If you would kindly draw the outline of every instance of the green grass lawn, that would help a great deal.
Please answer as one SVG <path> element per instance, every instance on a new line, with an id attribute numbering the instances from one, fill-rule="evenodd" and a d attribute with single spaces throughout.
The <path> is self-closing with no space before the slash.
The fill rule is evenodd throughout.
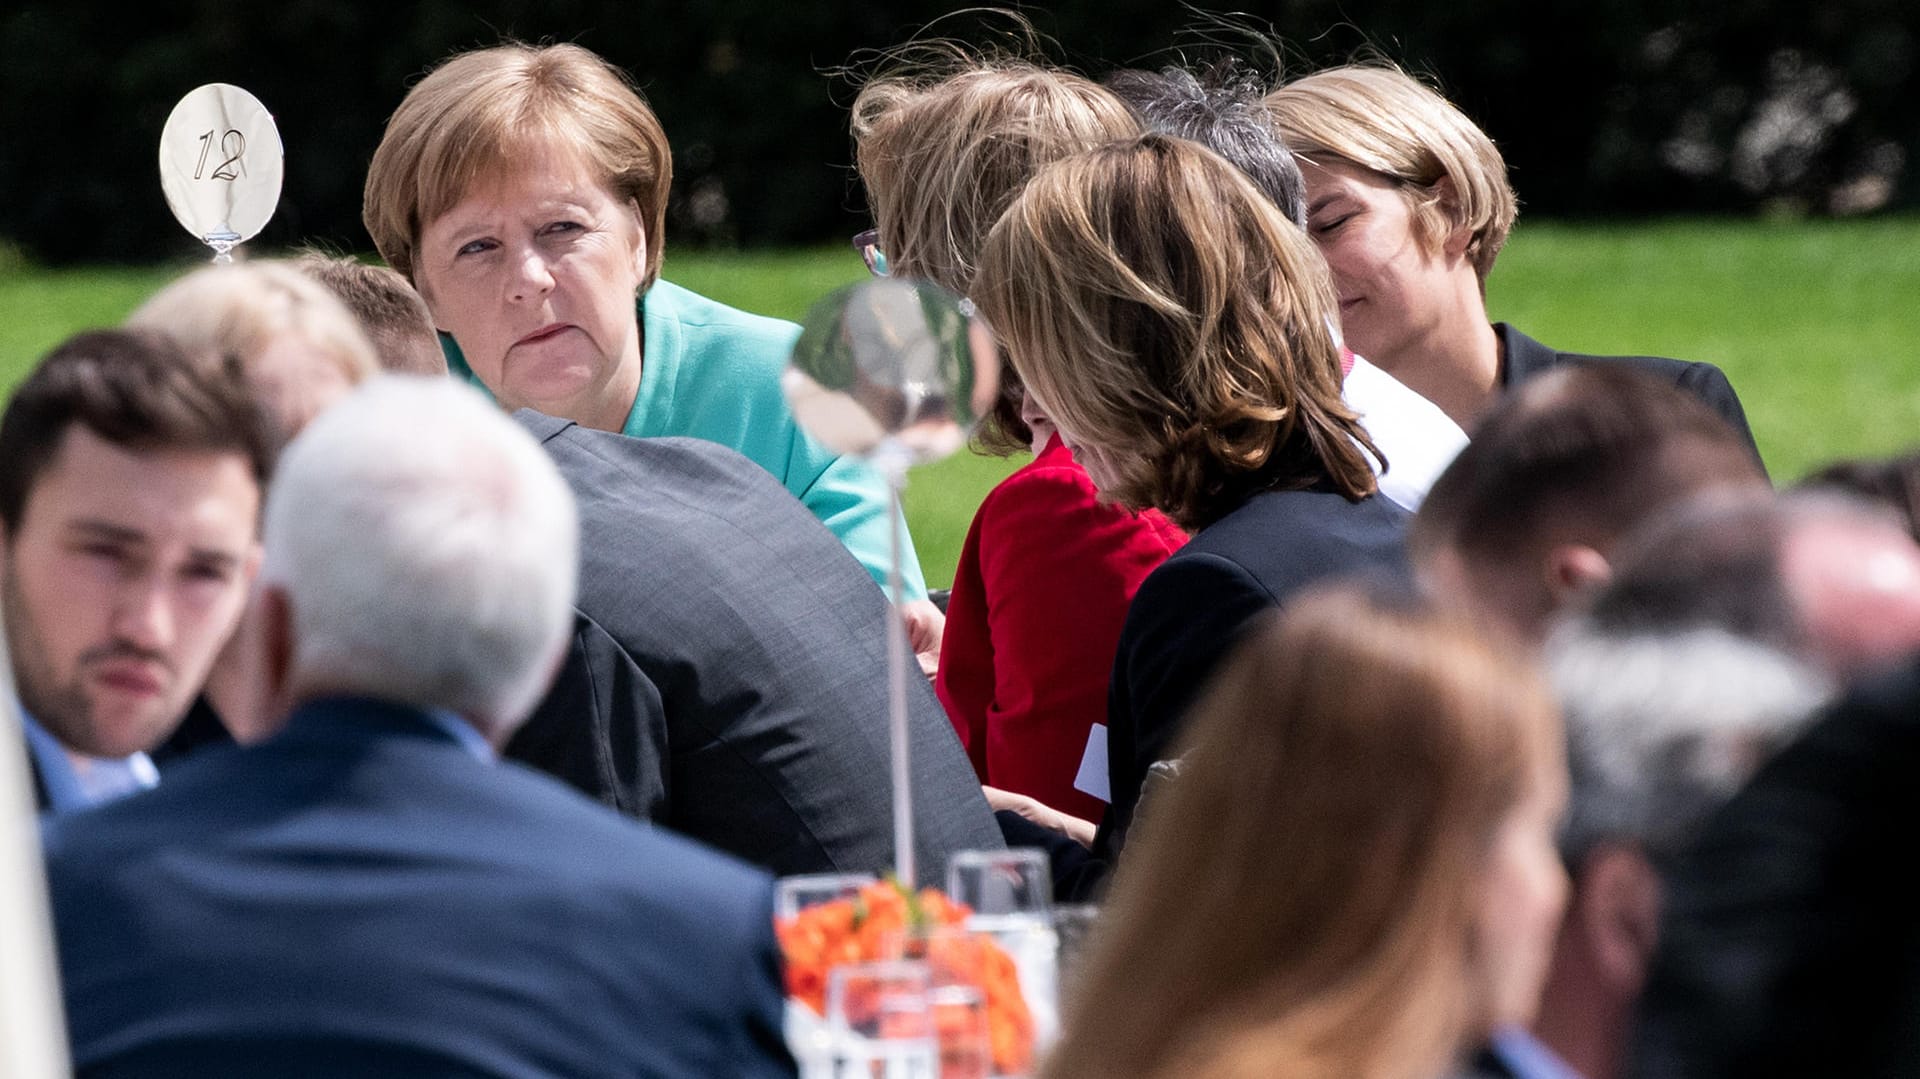
<path id="1" fill-rule="evenodd" d="M 1888 454 L 1920 443 L 1920 218 L 1893 218 L 1839 223 L 1676 222 L 1627 225 L 1524 223 L 1501 258 L 1488 289 L 1491 313 L 1558 349 L 1601 353 L 1644 353 L 1715 362 L 1738 389 L 1772 475 L 1783 484 L 1836 457 Z M 181 267 L 50 270 L 0 264 L 0 395 L 5 393 L 41 353 L 76 329 L 112 324 Z M 664 272 L 680 284 L 749 310 L 798 319 L 816 298 L 866 272 L 849 248 L 744 255 L 669 253 Z M 1021 461 L 962 455 L 916 471 L 906 493 L 908 516 L 929 583 L 948 583 L 971 515 L 985 491 Z"/>

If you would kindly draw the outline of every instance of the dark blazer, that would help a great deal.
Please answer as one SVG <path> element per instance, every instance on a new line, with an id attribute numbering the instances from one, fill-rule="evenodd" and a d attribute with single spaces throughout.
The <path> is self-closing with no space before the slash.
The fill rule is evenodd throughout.
<path id="1" fill-rule="evenodd" d="M 795 1067 L 782 1042 L 784 994 L 771 920 L 771 882 L 765 875 L 678 837 L 627 820 L 518 765 L 482 762 L 420 711 L 366 700 L 330 699 L 297 710 L 284 733 L 255 748 L 213 747 L 181 763 L 158 788 L 48 825 L 48 872 L 75 1063 L 80 1076 L 342 1076 L 792 1076 Z"/>
<path id="2" fill-rule="evenodd" d="M 576 494 L 581 516 L 582 564 L 576 633 L 557 683 L 506 751 L 633 815 L 653 820 L 781 874 L 882 870 L 893 865 L 886 634 L 901 631 L 891 604 L 837 538 L 766 471 L 732 450 L 694 439 L 634 439 L 523 411 L 515 417 L 539 438 Z M 908 689 L 916 859 L 921 880 L 943 884 L 946 858 L 957 849 L 997 849 L 1004 844 L 964 751 L 933 692 L 909 656 Z"/>
<path id="3" fill-rule="evenodd" d="M 1369 577 L 1402 588 L 1411 581 L 1402 544 L 1409 513 L 1378 494 L 1356 503 L 1328 490 L 1264 492 L 1203 530 L 1145 580 L 1130 607 L 1117 651 L 1109 697 L 1108 762 L 1112 801 L 1096 839 L 1095 856 L 1111 857 L 1122 843 L 1149 767 L 1172 752 L 1185 710 L 1254 616 L 1285 604 L 1299 589 L 1337 577 Z"/>
<path id="4" fill-rule="evenodd" d="M 1598 356 L 1560 352 L 1538 342 L 1505 323 L 1495 323 L 1493 327 L 1501 344 L 1504 361 L 1500 373 L 1500 385 L 1504 388 L 1515 387 L 1530 378 L 1562 365 L 1619 364 L 1629 366 L 1658 377 L 1692 394 L 1727 421 L 1751 448 L 1757 461 L 1760 455 L 1740 401 L 1723 372 L 1712 364 L 1642 356 Z"/>
<path id="5" fill-rule="evenodd" d="M 1661 937 L 1641 1004 L 1632 1075 L 1662 1079 L 1834 1076 L 1870 1078 L 1920 1075 L 1920 886 L 1911 857 L 1920 804 L 1920 662 L 1856 689 L 1760 770 L 1735 798 L 1708 820 L 1700 837 L 1666 873 L 1667 895 Z"/>

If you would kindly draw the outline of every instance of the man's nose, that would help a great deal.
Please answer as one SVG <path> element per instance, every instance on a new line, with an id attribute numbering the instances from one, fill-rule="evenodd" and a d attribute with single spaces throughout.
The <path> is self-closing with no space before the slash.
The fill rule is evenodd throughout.
<path id="1" fill-rule="evenodd" d="M 176 617 L 171 593 L 159 576 L 150 574 L 130 579 L 122 588 L 115 607 L 112 630 L 118 638 L 145 650 L 160 651 L 171 643 L 175 630 Z"/>

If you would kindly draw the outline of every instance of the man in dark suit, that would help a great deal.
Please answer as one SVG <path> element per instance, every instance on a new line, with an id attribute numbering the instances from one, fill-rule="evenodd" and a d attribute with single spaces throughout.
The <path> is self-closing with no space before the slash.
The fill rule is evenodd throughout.
<path id="1" fill-rule="evenodd" d="M 234 370 L 191 357 L 168 340 L 138 332 L 97 331 L 76 335 L 50 353 L 17 389 L 0 424 L 0 599 L 40 809 L 55 812 L 78 810 L 153 784 L 156 770 L 146 755 L 176 726 L 238 620 L 258 559 L 256 539 L 261 487 L 274 456 L 264 420 Z"/>
<path id="2" fill-rule="evenodd" d="M 571 629 L 578 529 L 570 493 L 536 445 L 473 391 L 444 381 L 380 379 L 324 413 L 288 448 L 267 507 L 263 608 L 269 688 L 294 708 L 284 729 L 256 746 L 210 748 L 182 762 L 158 789 L 55 822 L 47 831 L 48 869 L 76 1068 L 82 1076 L 791 1076 L 794 1069 L 781 1037 L 784 995 L 771 920 L 771 882 L 764 874 L 681 838 L 625 820 L 549 779 L 492 757 L 544 690 Z"/>
<path id="3" fill-rule="evenodd" d="M 507 748 L 507 755 L 557 775 L 628 814 L 658 822 L 781 874 L 884 870 L 893 864 L 885 634 L 899 631 L 891 605 L 837 539 L 764 470 L 724 447 L 693 439 L 634 439 L 523 411 L 517 419 L 540 440 L 580 500 L 582 563 L 576 629 L 563 668 L 550 694 Z M 1004 842 L 963 750 L 923 676 L 909 669 L 908 694 L 916 862 L 921 880 L 942 884 L 946 859 L 955 850 L 1000 848 Z"/>

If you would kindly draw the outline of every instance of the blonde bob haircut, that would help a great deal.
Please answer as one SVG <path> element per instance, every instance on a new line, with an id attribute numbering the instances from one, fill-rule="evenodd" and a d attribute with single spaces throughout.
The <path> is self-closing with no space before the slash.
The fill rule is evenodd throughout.
<path id="1" fill-rule="evenodd" d="M 1241 171 L 1199 145 L 1162 135 L 1144 135 L 1057 162 L 1040 172 L 988 234 L 973 297 L 1007 348 L 1013 365 L 1065 433 L 1110 457 L 1115 474 L 1103 495 L 1130 507 L 1159 509 L 1188 529 L 1204 528 L 1263 490 L 1325 488 L 1357 501 L 1377 489 L 1367 452 L 1378 453 L 1341 396 L 1340 356 L 1332 334 L 1335 306 L 1328 270 L 1314 246 Z"/>
<path id="2" fill-rule="evenodd" d="M 380 370 L 377 353 L 359 322 L 342 301 L 314 279 L 287 262 L 264 260 L 198 268 L 163 286 L 127 317 L 126 326 L 161 331 L 189 350 L 236 358 L 257 392 L 268 398 L 287 380 L 300 380 L 300 371 L 266 369 L 274 345 L 290 339 L 303 347 L 303 353 L 333 367 L 347 387 L 359 384 Z"/>
<path id="3" fill-rule="evenodd" d="M 856 165 L 875 216 L 875 224 L 892 274 L 930 280 L 964 296 L 971 291 L 981 244 L 994 223 L 1040 166 L 1142 131 L 1128 107 L 1110 91 L 1079 75 L 1023 61 L 983 59 L 940 73 L 880 77 L 864 85 L 854 101 L 852 123 Z"/>
<path id="4" fill-rule="evenodd" d="M 616 198 L 634 202 L 645 230 L 648 264 L 640 286 L 643 291 L 657 278 L 663 251 L 662 238 L 672 170 L 670 147 L 662 125 L 624 73 L 588 49 L 570 44 L 535 46 L 515 42 L 459 54 L 444 62 L 410 90 L 390 119 L 369 167 L 363 198 L 363 223 L 385 262 L 417 286 L 415 253 L 422 229 L 458 204 L 477 186 L 562 152 L 575 154 Z"/>
<path id="5" fill-rule="evenodd" d="M 1471 231 L 1466 253 L 1483 284 L 1507 238 L 1517 215 L 1517 200 L 1508 180 L 1504 160 L 1490 138 L 1444 96 L 1398 68 L 1385 65 L 1351 65 L 1323 70 L 1282 85 L 1265 98 L 1284 143 L 1310 162 L 1334 158 L 1397 183 L 1413 212 L 1417 237 L 1428 251 L 1439 251 L 1448 235 L 1461 227 Z"/>
<path id="6" fill-rule="evenodd" d="M 1493 1003 L 1478 927 L 1500 827 L 1550 768 L 1564 767 L 1558 714 L 1537 673 L 1448 616 L 1401 599 L 1324 585 L 1256 624 L 1189 715 L 1179 776 L 1161 793 L 1166 802 L 1139 822 L 1065 1014 L 1064 1035 L 1043 1073 L 1047 1079 L 1296 1077 L 1300 1079 L 1424 1079 L 1444 1073 L 1491 1026 Z"/>
<path id="7" fill-rule="evenodd" d="M 974 57 L 960 46 L 929 43 L 918 51 L 933 55 L 906 72 L 877 77 L 863 85 L 851 110 L 855 159 L 892 274 L 930 280 L 964 296 L 971 291 L 981 244 L 993 224 L 1040 166 L 1107 142 L 1140 134 L 1141 127 L 1127 106 L 1108 90 L 1079 75 L 1020 59 Z M 1020 416 L 1021 385 L 1015 378 L 1004 380 L 999 398 L 976 439 L 983 450 L 1006 453 L 1026 449 L 1031 436 Z"/>

